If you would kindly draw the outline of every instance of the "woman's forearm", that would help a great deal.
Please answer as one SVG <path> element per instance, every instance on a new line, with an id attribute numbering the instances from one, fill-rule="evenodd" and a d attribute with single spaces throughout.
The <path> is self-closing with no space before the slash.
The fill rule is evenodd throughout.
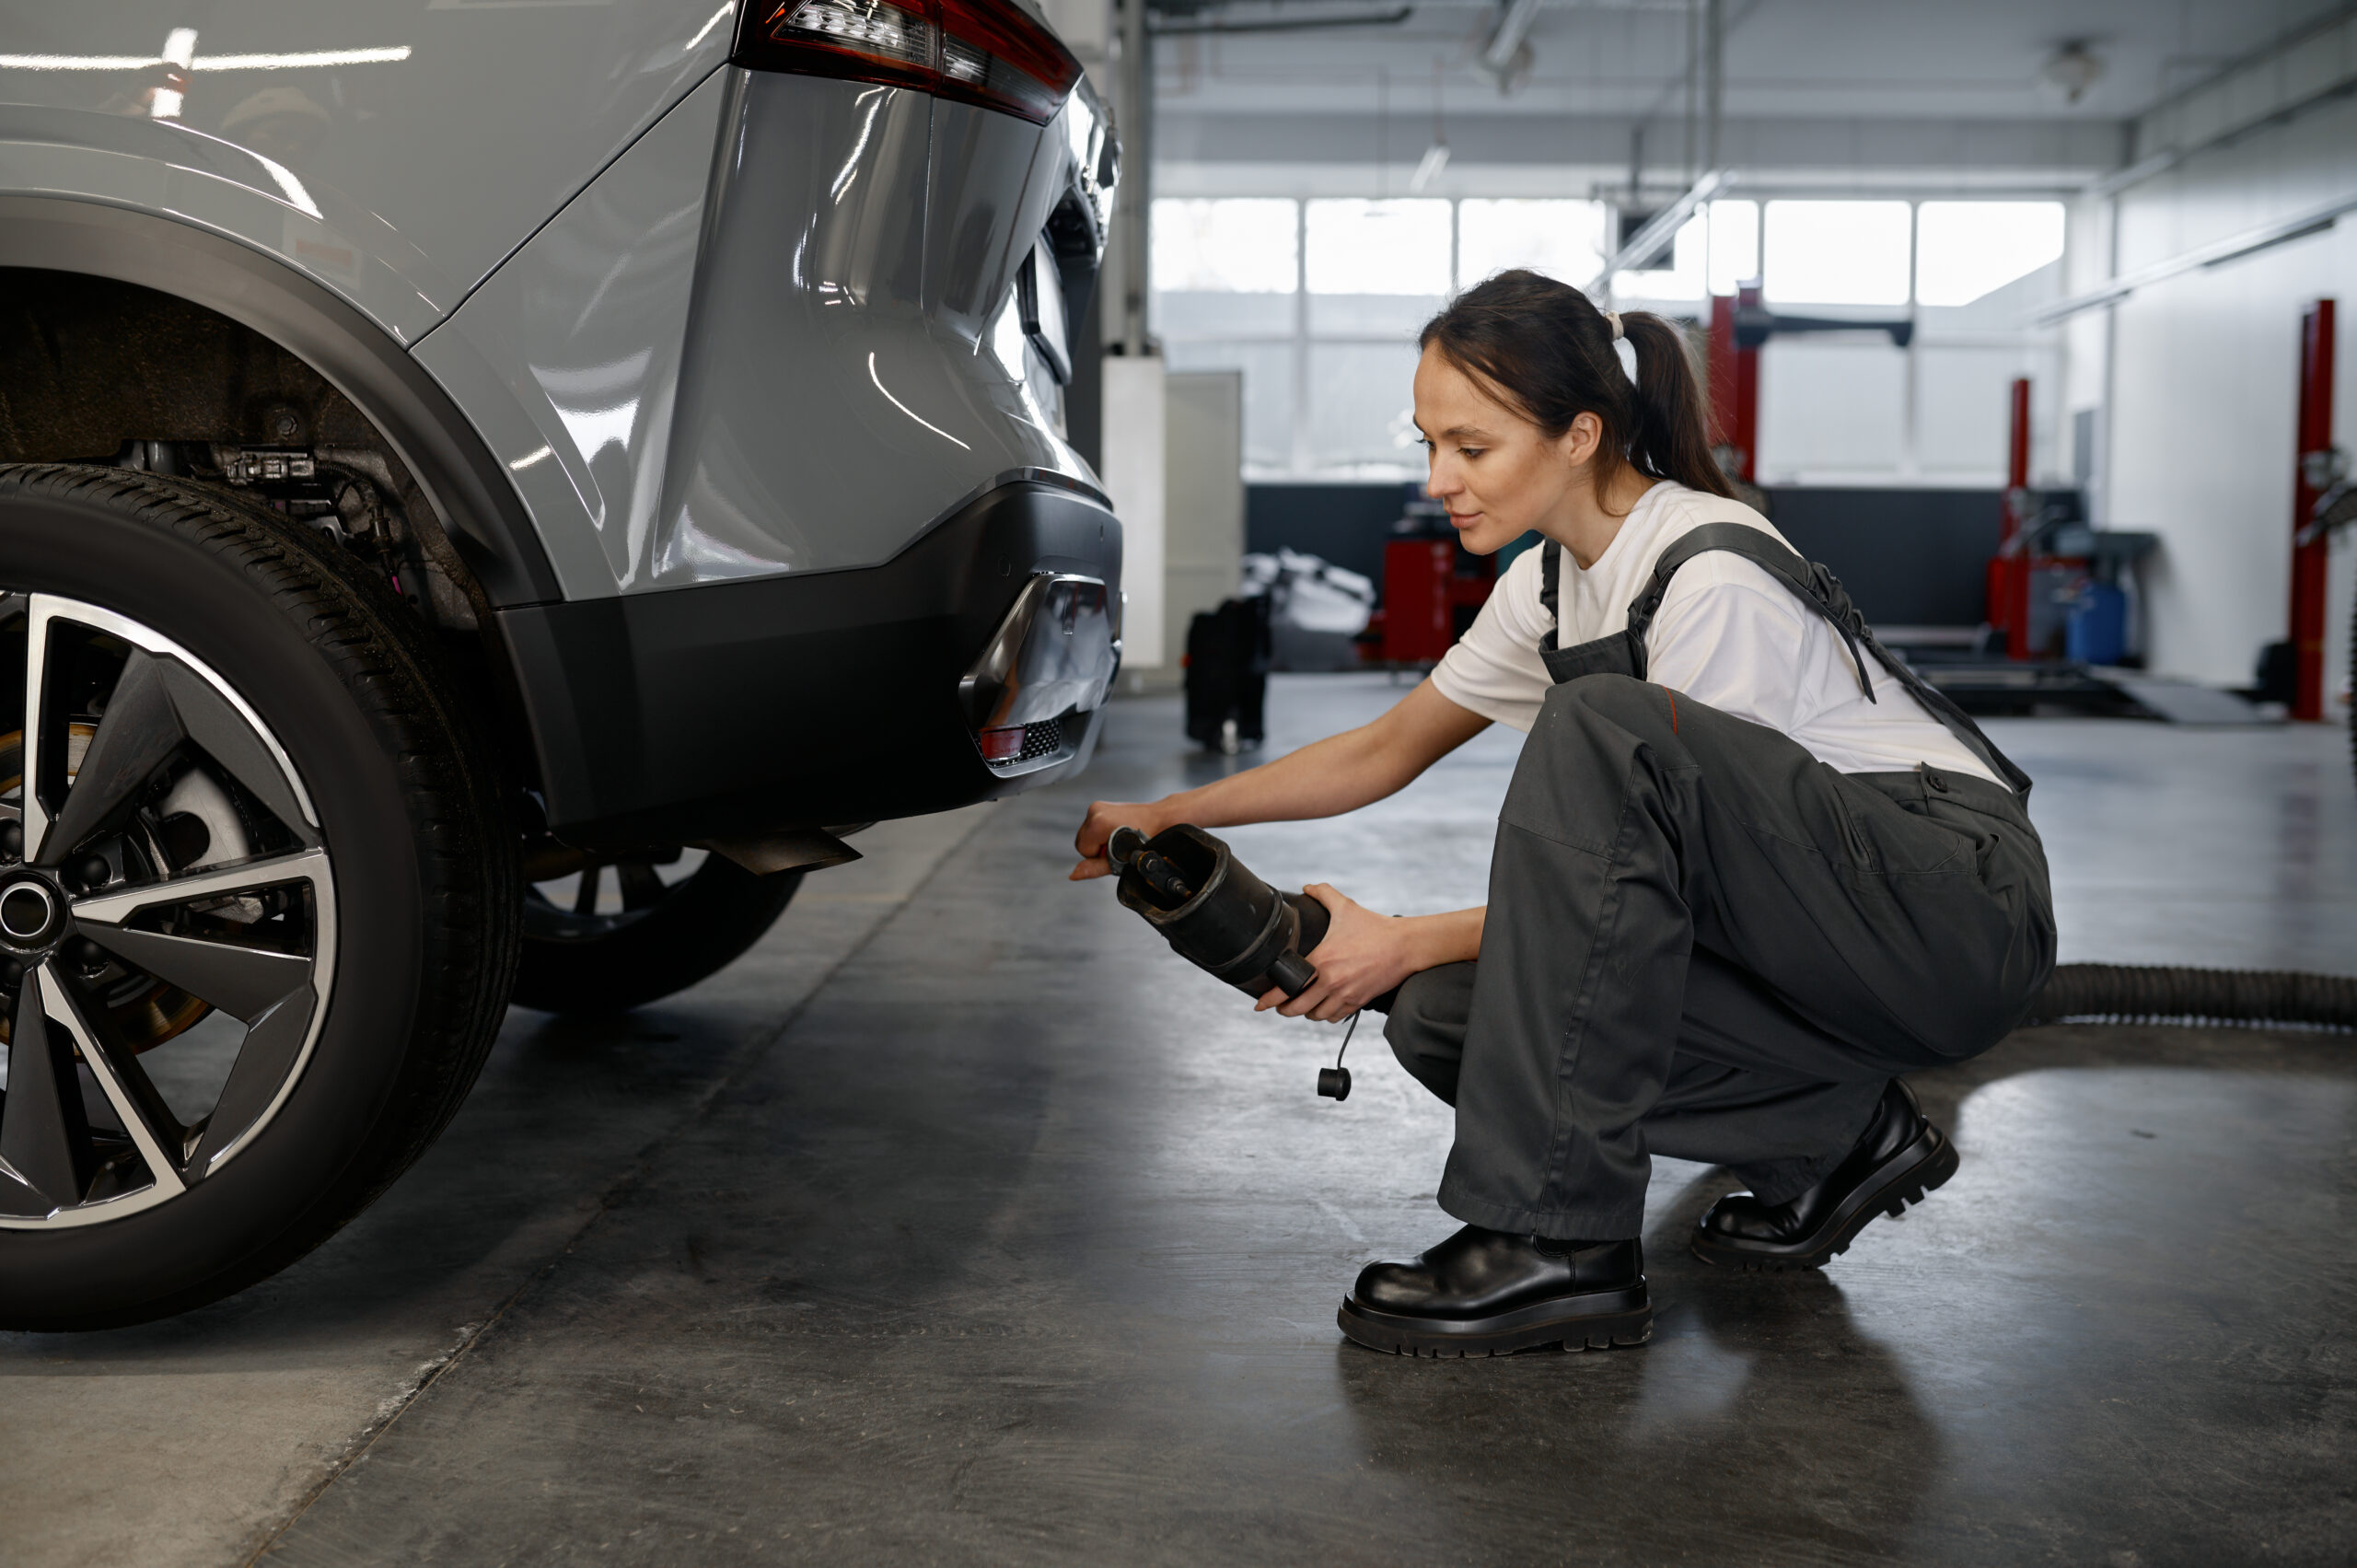
<path id="1" fill-rule="evenodd" d="M 1153 835 L 1183 822 L 1209 828 L 1337 816 L 1395 793 L 1491 722 L 1445 698 L 1426 680 L 1375 722 L 1318 741 L 1269 763 L 1152 802 L 1093 802 L 1074 842 L 1080 858 L 1069 876 L 1080 881 L 1111 874 L 1106 854 L 1110 836 L 1124 826 Z"/>
<path id="2" fill-rule="evenodd" d="M 1490 721 L 1446 700 L 1426 680 L 1374 722 L 1314 743 L 1273 761 L 1165 798 L 1169 822 L 1190 821 L 1207 827 L 1321 818 L 1341 814 L 1395 794 L 1437 761 L 1485 727 Z"/>
<path id="3" fill-rule="evenodd" d="M 1455 962 L 1470 961 L 1478 958 L 1487 906 L 1427 915 L 1403 918 L 1403 923 L 1413 928 L 1408 935 L 1416 971 Z"/>
<path id="4" fill-rule="evenodd" d="M 1342 814 L 1398 792 L 1419 772 L 1415 759 L 1403 757 L 1386 746 L 1376 724 L 1324 738 L 1270 762 L 1169 796 L 1158 804 L 1171 812 L 1171 819 L 1213 828 L 1248 823 L 1316 819 Z"/>

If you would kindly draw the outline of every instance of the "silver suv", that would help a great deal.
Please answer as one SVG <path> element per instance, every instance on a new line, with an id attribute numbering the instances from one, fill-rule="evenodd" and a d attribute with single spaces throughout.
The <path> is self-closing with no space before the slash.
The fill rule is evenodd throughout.
<path id="1" fill-rule="evenodd" d="M 432 1141 L 471 1084 L 510 999 L 554 1010 L 623 1008 L 688 985 L 744 951 L 856 826 L 1019 792 L 1084 766 L 1119 656 L 1120 524 L 1064 429 L 1074 329 L 1097 273 L 1118 160 L 1107 117 L 1076 64 L 1026 0 L 596 0 L 229 1 L 191 8 L 129 0 L 0 2 L 0 1327 L 59 1329 L 137 1321 L 221 1296 L 286 1265 L 356 1214 Z"/>

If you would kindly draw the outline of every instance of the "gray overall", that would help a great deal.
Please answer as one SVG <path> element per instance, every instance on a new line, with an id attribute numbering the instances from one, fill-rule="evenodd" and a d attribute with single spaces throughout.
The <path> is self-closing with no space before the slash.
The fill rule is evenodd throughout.
<path id="1" fill-rule="evenodd" d="M 1554 681 L 1523 750 L 1500 816 L 1480 959 L 1411 975 L 1392 1005 L 1386 1036 L 1406 1069 L 1456 1109 L 1457 1131 L 1438 1201 L 1455 1217 L 1490 1228 L 1561 1238 L 1617 1239 L 1639 1235 L 1652 1153 L 1731 1167 L 1764 1202 L 1784 1202 L 1826 1175 L 1861 1134 L 1891 1076 L 1985 1051 L 2017 1022 L 2053 968 L 2055 933 L 2044 853 L 2023 806 L 2030 783 L 1957 708 L 1878 645 L 1834 578 L 1756 528 L 1720 523 L 1693 529 L 1666 549 L 1620 634 L 1540 653 Z M 1840 773 L 1782 734 L 1643 681 L 1645 633 L 1678 566 L 1707 550 L 1728 550 L 1760 565 L 1826 618 L 1844 640 L 1870 701 L 1867 655 L 2014 789 L 1921 766 L 1908 772 Z M 1546 544 L 1543 598 L 1553 611 L 1561 563 Z"/>

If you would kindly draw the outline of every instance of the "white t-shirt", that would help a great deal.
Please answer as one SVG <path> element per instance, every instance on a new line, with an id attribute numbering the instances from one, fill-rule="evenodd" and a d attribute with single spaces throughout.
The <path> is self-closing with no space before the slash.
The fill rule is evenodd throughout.
<path id="1" fill-rule="evenodd" d="M 1842 772 L 1911 772 L 1918 764 L 2003 783 L 1867 653 L 1875 701 L 1864 696 L 1846 645 L 1822 615 L 1760 567 L 1729 552 L 1710 550 L 1689 560 L 1676 574 L 1646 636 L 1647 679 L 1717 709 L 1774 728 Z M 1716 521 L 1747 524 L 1787 544 L 1763 517 L 1743 504 L 1663 481 L 1646 490 L 1603 555 L 1586 570 L 1562 551 L 1558 598 L 1564 626 L 1558 645 L 1541 598 L 1541 549 L 1528 549 L 1508 566 L 1471 627 L 1432 672 L 1432 683 L 1444 697 L 1480 715 L 1528 732 L 1551 683 L 1538 653 L 1540 644 L 1571 647 L 1625 630 L 1628 608 L 1642 593 L 1664 548 L 1693 528 Z"/>

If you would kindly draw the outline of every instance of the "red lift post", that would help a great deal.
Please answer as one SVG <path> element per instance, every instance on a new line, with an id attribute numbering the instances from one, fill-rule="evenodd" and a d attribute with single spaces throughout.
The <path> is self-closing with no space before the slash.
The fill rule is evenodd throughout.
<path id="1" fill-rule="evenodd" d="M 1713 428 L 1718 443 L 1734 448 L 1736 470 L 1731 477 L 1755 484 L 1759 386 L 1759 349 L 1737 347 L 1734 334 L 1736 310 L 1758 308 L 1761 293 L 1755 285 L 1741 287 L 1736 296 L 1713 296 L 1707 366 Z"/>
<path id="2" fill-rule="evenodd" d="M 2335 300 L 2318 299 L 2303 316 L 2293 528 L 2295 536 L 2307 526 L 2323 485 L 2329 482 L 2328 454 L 2331 447 L 2335 330 Z M 2329 539 L 2319 537 L 2306 545 L 2294 544 L 2292 565 L 2289 637 L 2293 655 L 2294 690 L 2291 718 L 2319 722 L 2325 717 L 2324 654 Z"/>
<path id="3" fill-rule="evenodd" d="M 2007 656 L 2015 660 L 2029 659 L 2029 601 L 2032 563 L 2025 531 L 2028 522 L 2029 497 L 2027 488 L 2030 451 L 2030 380 L 2017 377 L 2011 385 L 2009 455 L 2006 487 L 2002 503 L 2000 549 L 1987 567 L 1986 616 L 1991 627 L 2005 634 Z"/>

